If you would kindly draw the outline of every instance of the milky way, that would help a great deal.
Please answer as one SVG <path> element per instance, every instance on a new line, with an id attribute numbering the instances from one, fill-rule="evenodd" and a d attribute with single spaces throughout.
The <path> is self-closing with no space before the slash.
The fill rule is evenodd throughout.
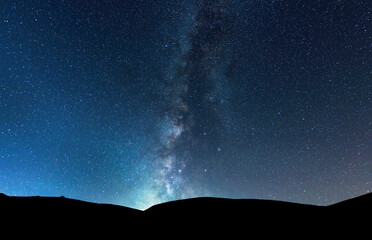
<path id="1" fill-rule="evenodd" d="M 194 152 L 192 148 L 198 147 L 193 144 L 201 134 L 194 123 L 199 121 L 198 116 L 199 112 L 211 114 L 210 118 L 218 118 L 212 102 L 223 101 L 216 93 L 220 82 L 226 81 L 226 68 L 228 68 L 230 47 L 226 38 L 228 31 L 228 19 L 224 11 L 224 1 L 206 1 L 192 7 L 196 13 L 189 13 L 188 22 L 184 24 L 189 27 L 185 34 L 185 39 L 180 39 L 184 42 L 179 42 L 179 48 L 170 65 L 165 81 L 166 86 L 165 97 L 169 102 L 166 107 L 165 116 L 159 133 L 160 139 L 156 157 L 154 161 L 156 162 L 152 184 L 145 191 L 144 201 L 147 206 L 156 203 L 172 200 L 199 196 L 208 191 L 194 188 L 192 183 L 183 178 L 182 173 L 187 166 L 185 155 L 189 152 Z M 151 192 L 151 196 L 145 195 Z"/>
<path id="2" fill-rule="evenodd" d="M 147 1 L 130 0 L 124 1 L 35 1 L 5 1 L 0 7 L 0 192 L 10 195 L 24 195 L 65 196 L 89 201 L 111 203 L 144 209 L 160 202 L 200 196 L 270 199 L 322 205 L 326 205 L 371 191 L 372 178 L 371 115 L 371 5 L 369 1 L 354 0 L 326 1 L 247 1 L 243 0 Z"/>

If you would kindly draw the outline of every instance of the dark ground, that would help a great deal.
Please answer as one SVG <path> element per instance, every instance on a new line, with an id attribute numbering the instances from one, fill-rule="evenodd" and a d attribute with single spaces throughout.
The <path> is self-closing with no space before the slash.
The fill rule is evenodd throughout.
<path id="1" fill-rule="evenodd" d="M 0 194 L 0 208 L 3 233 L 9 232 L 14 236 L 32 237 L 36 236 L 49 238 L 60 237 L 86 238 L 87 237 L 144 238 L 159 236 L 166 239 L 177 238 L 222 237 L 232 239 L 236 236 L 246 236 L 243 238 L 270 237 L 319 237 L 323 236 L 338 237 L 348 237 L 367 236 L 371 223 L 370 219 L 372 198 L 372 193 L 328 206 L 317 206 L 267 200 L 208 198 L 197 198 L 170 202 L 156 205 L 144 211 L 118 206 L 106 204 L 98 204 L 60 197 L 12 197 Z"/>

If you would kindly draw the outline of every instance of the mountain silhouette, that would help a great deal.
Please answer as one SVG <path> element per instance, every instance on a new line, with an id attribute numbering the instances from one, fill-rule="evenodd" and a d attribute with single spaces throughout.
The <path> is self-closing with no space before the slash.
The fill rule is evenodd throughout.
<path id="1" fill-rule="evenodd" d="M 372 193 L 364 195 L 328 206 L 318 206 L 268 200 L 215 198 L 207 197 L 179 200 L 155 205 L 143 211 L 117 205 L 93 203 L 61 197 L 12 197 L 0 193 L 0 216 L 4 223 L 2 227 L 6 230 L 19 231 L 16 233 L 31 238 L 31 233 L 46 234 L 50 232 L 55 236 L 77 237 L 122 236 L 142 236 L 161 236 L 166 239 L 171 238 L 202 236 L 210 237 L 229 236 L 238 236 L 242 234 L 260 234 L 260 236 L 273 237 L 281 236 L 294 237 L 318 236 L 318 234 L 337 236 L 355 236 L 369 230 L 372 198 Z"/>

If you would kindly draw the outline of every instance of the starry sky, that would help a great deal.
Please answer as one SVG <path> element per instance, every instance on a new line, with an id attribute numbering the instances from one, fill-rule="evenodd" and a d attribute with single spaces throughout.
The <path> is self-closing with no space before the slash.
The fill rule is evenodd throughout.
<path id="1" fill-rule="evenodd" d="M 327 205 L 372 191 L 372 2 L 365 0 L 229 0 L 93 0 L 87 1 L 65 0 L 1 0 L 0 5 L 0 192 L 16 196 L 62 196 L 89 201 L 116 204 L 142 209 L 166 201 L 202 196 L 269 199 L 320 205 Z"/>

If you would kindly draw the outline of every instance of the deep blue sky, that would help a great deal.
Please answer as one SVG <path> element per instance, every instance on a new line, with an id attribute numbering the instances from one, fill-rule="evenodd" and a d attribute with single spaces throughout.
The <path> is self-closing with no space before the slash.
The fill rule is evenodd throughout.
<path id="1" fill-rule="evenodd" d="M 372 191 L 372 83 L 372 43 L 371 2 L 359 0 L 319 1 L 197 0 L 183 1 L 110 1 L 44 1 L 40 0 L 6 1 L 0 2 L 0 191 L 10 195 L 64 196 L 84 200 L 117 204 L 138 208 L 145 208 L 159 202 L 201 196 L 271 199 L 325 205 Z"/>

